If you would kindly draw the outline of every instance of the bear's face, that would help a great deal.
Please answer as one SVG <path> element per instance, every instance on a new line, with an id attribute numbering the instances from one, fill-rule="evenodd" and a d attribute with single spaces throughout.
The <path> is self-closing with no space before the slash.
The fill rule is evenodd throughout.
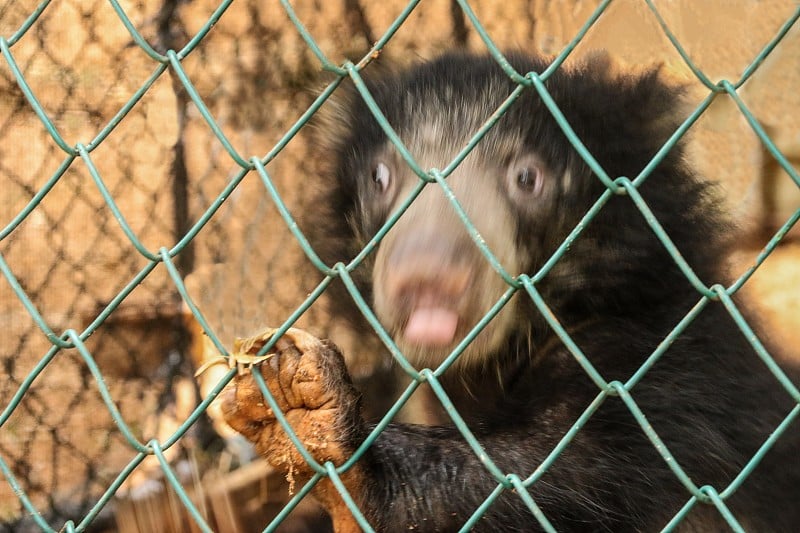
<path id="1" fill-rule="evenodd" d="M 581 209 L 563 209 L 563 202 L 574 202 L 577 194 L 588 209 L 591 197 L 579 189 L 589 175 L 573 158 L 573 151 L 534 90 L 528 88 L 445 180 L 475 230 L 472 234 L 442 187 L 430 182 L 420 192 L 355 275 L 379 319 L 405 355 L 417 365 L 437 367 L 489 312 L 495 315 L 467 347 L 457 364 L 470 366 L 481 363 L 516 336 L 526 337 L 531 317 L 523 315 L 501 270 L 512 278 L 522 273 L 535 274 L 577 222 Z M 424 171 L 446 168 L 516 87 L 499 69 L 488 66 L 480 84 L 458 70 L 432 84 L 423 70 L 412 75 L 366 79 L 369 92 L 415 163 Z M 367 108 L 359 94 L 348 93 L 336 103 L 326 129 L 339 158 L 335 165 L 340 190 L 348 199 L 342 212 L 357 243 L 353 254 L 373 238 L 390 217 L 408 203 L 422 182 Z M 484 243 L 497 260 L 493 265 L 476 243 Z"/>
<path id="2" fill-rule="evenodd" d="M 352 86 L 337 95 L 320 118 L 321 146 L 330 156 L 331 193 L 326 197 L 330 212 L 323 245 L 334 249 L 330 261 L 351 260 L 370 242 L 393 214 L 410 205 L 372 252 L 352 273 L 357 286 L 404 353 L 418 364 L 436 366 L 490 313 L 495 315 L 458 360 L 459 365 L 484 362 L 499 350 L 529 338 L 531 330 L 546 326 L 526 294 L 514 296 L 500 270 L 512 278 L 520 274 L 536 275 L 577 227 L 580 233 L 536 288 L 559 319 L 628 308 L 640 296 L 621 290 L 630 278 L 645 277 L 660 285 L 666 281 L 647 266 L 670 261 L 660 241 L 637 227 L 644 223 L 636 206 L 623 195 L 611 195 L 576 150 L 534 87 L 520 88 L 489 57 L 477 62 L 455 54 L 443 61 L 392 74 L 364 71 L 364 87 L 422 173 L 446 168 L 506 103 L 505 112 L 445 180 L 475 230 L 471 234 L 445 190 L 436 183 L 428 183 L 410 203 L 421 181 L 373 115 L 362 94 Z M 610 177 L 638 175 L 678 124 L 660 113 L 671 114 L 677 98 L 658 81 L 657 70 L 638 77 L 612 77 L 601 63 L 583 70 L 556 72 L 546 83 L 549 93 L 582 143 Z M 701 198 L 689 179 L 682 181 L 679 146 L 654 170 L 642 192 L 654 212 L 677 194 Z M 677 236 L 697 218 L 691 209 L 681 213 L 661 209 L 662 224 Z M 546 65 L 516 57 L 518 72 L 542 71 Z M 604 194 L 604 203 L 597 217 L 584 224 L 583 218 Z M 654 112 L 644 120 L 633 120 L 630 114 L 643 108 Z M 493 265 L 476 244 L 485 243 L 497 260 Z"/>
<path id="3" fill-rule="evenodd" d="M 564 182 L 563 176 L 556 176 L 540 156 L 512 140 L 505 139 L 507 154 L 489 158 L 483 149 L 470 153 L 445 181 L 476 231 L 471 234 L 445 191 L 436 182 L 426 185 L 380 243 L 374 258 L 371 275 L 373 307 L 379 319 L 406 356 L 419 365 L 436 367 L 504 297 L 509 288 L 499 269 L 513 277 L 530 270 L 536 238 L 520 238 L 520 228 L 537 226 L 547 234 L 552 230 L 546 224 Z M 358 232 L 371 236 L 406 203 L 420 183 L 419 178 L 388 142 L 373 153 L 359 175 Z M 515 329 L 521 326 L 515 300 L 511 299 L 467 348 L 458 363 L 468 365 L 486 360 L 485 356 L 499 349 Z M 457 153 L 455 147 L 441 141 L 447 137 L 435 134 L 438 128 L 423 129 L 410 133 L 402 132 L 403 141 L 421 169 L 444 168 Z M 498 261 L 494 265 L 484 256 L 476 242 L 484 243 Z"/>

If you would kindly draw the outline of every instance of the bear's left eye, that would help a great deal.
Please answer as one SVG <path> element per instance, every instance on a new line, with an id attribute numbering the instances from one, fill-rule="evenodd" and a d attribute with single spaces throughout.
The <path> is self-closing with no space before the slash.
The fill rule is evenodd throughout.
<path id="1" fill-rule="evenodd" d="M 509 191 L 512 195 L 520 195 L 524 197 L 539 197 L 542 193 L 544 185 L 544 173 L 542 168 L 534 158 L 530 157 L 526 157 L 509 165 L 507 172 L 507 180 Z"/>
<path id="2" fill-rule="evenodd" d="M 524 192 L 536 195 L 541 191 L 542 180 L 539 169 L 534 167 L 524 167 L 517 170 L 516 180 L 517 187 Z"/>
<path id="3" fill-rule="evenodd" d="M 384 162 L 378 162 L 374 167 L 372 171 L 372 179 L 379 187 L 381 193 L 385 193 L 388 190 L 391 183 L 391 173 L 389 168 Z"/>

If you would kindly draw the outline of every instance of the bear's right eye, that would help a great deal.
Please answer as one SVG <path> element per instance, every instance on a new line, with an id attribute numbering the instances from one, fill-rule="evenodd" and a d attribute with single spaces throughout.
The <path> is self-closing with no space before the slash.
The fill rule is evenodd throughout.
<path id="1" fill-rule="evenodd" d="M 372 170 L 372 179 L 379 187 L 381 193 L 385 193 L 389 188 L 391 181 L 391 175 L 389 167 L 384 162 L 378 162 Z"/>

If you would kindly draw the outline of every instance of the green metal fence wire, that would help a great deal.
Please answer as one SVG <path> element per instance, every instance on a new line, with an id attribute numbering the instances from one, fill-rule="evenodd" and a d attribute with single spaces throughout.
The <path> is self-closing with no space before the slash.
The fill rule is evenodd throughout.
<path id="1" fill-rule="evenodd" d="M 362 313 L 411 382 L 352 457 L 344 465 L 319 464 L 299 441 L 268 391 L 259 372 L 253 372 L 265 398 L 314 474 L 265 529 L 272 532 L 319 480 L 329 476 L 364 531 L 373 530 L 339 479 L 361 456 L 420 385 L 427 382 L 469 445 L 498 485 L 461 529 L 467 531 L 505 490 L 514 490 L 546 531 L 555 530 L 527 490 L 540 479 L 602 403 L 611 396 L 620 397 L 688 494 L 686 504 L 663 529 L 671 530 L 699 503 L 713 505 L 734 531 L 743 529 L 726 507 L 726 500 L 741 484 L 800 412 L 800 390 L 788 379 L 753 332 L 731 300 L 800 218 L 799 209 L 781 226 L 748 269 L 728 287 L 706 285 L 694 274 L 637 190 L 653 170 L 718 96 L 730 97 L 771 156 L 799 187 L 800 177 L 737 93 L 800 17 L 800 7 L 789 18 L 738 79 L 713 81 L 692 61 L 651 0 L 644 0 L 664 33 L 708 93 L 638 176 L 610 176 L 581 142 L 548 93 L 544 82 L 559 68 L 610 4 L 611 0 L 602 1 L 576 35 L 543 72 L 516 72 L 497 48 L 466 0 L 456 2 L 498 64 L 518 86 L 444 169 L 422 169 L 392 129 L 364 85 L 360 73 L 387 44 L 420 2 L 410 2 L 360 61 L 335 64 L 322 51 L 287 0 L 279 2 L 322 68 L 337 75 L 264 157 L 250 157 L 238 152 L 227 138 L 181 63 L 192 53 L 231 6 L 232 0 L 222 1 L 184 48 L 159 53 L 144 37 L 117 0 L 108 0 L 136 45 L 156 63 L 151 74 L 90 142 L 69 144 L 39 100 L 14 58 L 14 45 L 34 27 L 51 2 L 44 0 L 10 36 L 0 36 L 0 52 L 28 103 L 64 156 L 60 165 L 32 196 L 30 202 L 0 230 L 0 242 L 13 235 L 71 167 L 81 161 L 127 240 L 146 263 L 81 332 L 71 328 L 59 333 L 45 320 L 2 254 L 0 258 L 1 275 L 52 346 L 26 376 L 0 415 L 0 432 L 37 378 L 62 350 L 76 349 L 89 371 L 118 430 L 135 454 L 83 517 L 61 525 L 48 523 L 5 458 L 0 454 L 0 471 L 22 505 L 42 531 L 85 531 L 126 479 L 149 454 L 155 456 L 166 478 L 201 531 L 211 530 L 175 474 L 164 453 L 181 439 L 236 373 L 232 369 L 167 440 L 140 442 L 118 409 L 86 341 L 142 282 L 162 263 L 179 294 L 217 350 L 227 356 L 227 349 L 191 298 L 175 262 L 240 184 L 251 175 L 259 181 L 310 262 L 325 278 L 287 318 L 259 354 L 265 354 L 275 342 L 322 295 L 334 278 L 341 278 Z M 697 486 L 680 466 L 637 405 L 633 392 L 650 368 L 702 310 L 714 300 L 723 305 L 786 392 L 798 403 L 727 487 Z M 613 195 L 627 195 L 696 291 L 698 301 L 627 382 L 608 381 L 598 372 L 555 317 L 537 289 L 538 284 Z M 607 188 L 539 272 L 514 276 L 505 270 L 480 236 L 448 186 L 447 177 L 469 153 L 523 91 L 533 89 L 539 94 L 570 142 Z M 438 380 L 466 347 L 518 291 L 527 294 L 596 386 L 598 395 L 541 465 L 532 473 L 506 473 L 492 461 L 492 450 L 483 449 L 451 402 Z M 437 368 L 415 369 L 405 358 L 357 290 L 350 274 L 372 253 L 397 220 L 426 185 L 442 188 L 479 250 L 509 287 L 487 314 Z M 266 167 L 349 76 L 400 155 L 420 179 L 418 186 L 363 250 L 347 264 L 325 265 L 312 249 L 280 195 Z M 166 73 L 173 74 L 239 170 L 173 247 L 148 248 L 129 224 L 91 155 L 151 88 Z"/>

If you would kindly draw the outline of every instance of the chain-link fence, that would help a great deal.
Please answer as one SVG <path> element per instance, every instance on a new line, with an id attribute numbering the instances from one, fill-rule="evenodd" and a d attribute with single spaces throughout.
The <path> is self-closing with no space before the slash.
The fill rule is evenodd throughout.
<path id="1" fill-rule="evenodd" d="M 0 520 L 9 530 L 80 531 L 109 525 L 112 497 L 135 491 L 154 470 L 165 479 L 200 530 L 210 530 L 209 517 L 188 483 L 184 468 L 215 469 L 216 435 L 205 417 L 211 399 L 200 401 L 193 379 L 192 343 L 205 334 L 214 350 L 225 354 L 235 335 L 243 336 L 264 325 L 314 325 L 318 334 L 343 333 L 315 304 L 333 277 L 349 275 L 345 266 L 332 270 L 306 258 L 315 256 L 294 222 L 305 207 L 304 188 L 314 174 L 314 154 L 295 137 L 344 77 L 356 78 L 384 48 L 414 53 L 453 45 L 487 49 L 504 65 L 495 41 L 516 45 L 532 42 L 556 56 L 545 73 L 506 72 L 520 86 L 547 96 L 544 81 L 584 44 L 628 10 L 649 21 L 650 38 L 672 43 L 674 68 L 697 83 L 702 96 L 692 113 L 639 176 L 608 176 L 589 153 L 582 154 L 609 191 L 586 217 L 587 224 L 611 194 L 624 191 L 633 200 L 698 292 L 699 301 L 720 300 L 779 378 L 775 382 L 799 402 L 800 396 L 746 324 L 731 299 L 779 245 L 800 216 L 796 202 L 768 210 L 775 227 L 754 262 L 728 287 L 705 287 L 682 260 L 636 190 L 654 165 L 725 98 L 742 123 L 726 129 L 753 136 L 758 169 L 773 167 L 795 194 L 800 178 L 785 152 L 798 132 L 796 121 L 773 133 L 741 95 L 795 38 L 800 9 L 791 2 L 746 8 L 768 14 L 754 45 L 739 52 L 748 59 L 737 77 L 715 77 L 683 45 L 668 17 L 654 2 L 578 2 L 563 11 L 572 18 L 544 17 L 551 2 L 523 2 L 499 12 L 492 2 L 476 6 L 477 15 L 467 2 L 307 3 L 216 2 L 109 2 L 8 2 L 0 7 L 0 51 L 4 57 L 0 91 L 0 328 L 2 332 L 0 396 Z M 387 370 L 368 350 L 340 340 L 356 375 L 374 376 Z M 507 478 L 495 468 L 498 484 L 518 491 L 545 527 L 546 522 L 526 491 L 534 479 Z M 531 276 L 506 276 L 510 291 L 525 293 L 549 317 Z M 647 429 L 625 385 L 594 376 L 602 388 L 621 396 Z M 711 499 L 734 528 L 738 526 L 720 498 L 688 483 L 685 488 L 697 499 Z M 428 382 L 440 401 L 448 402 L 434 372 L 411 372 L 413 380 Z M 541 28 L 543 20 L 559 21 L 564 43 Z M 316 96 L 307 89 L 318 84 L 322 70 L 336 78 Z M 786 72 L 783 89 L 796 92 L 797 72 Z M 557 321 L 550 323 L 564 342 L 583 358 Z M 479 447 L 456 413 L 449 413 L 479 454 Z M 269 527 L 273 530 L 301 498 L 295 497 Z M 789 98 L 777 114 L 797 114 Z M 563 122 L 564 133 L 577 148 L 581 142 Z M 775 433 L 776 439 L 797 414 L 797 407 Z M 789 51 L 779 65 L 798 68 Z M 214 386 L 211 397 L 233 377 L 232 372 Z M 353 61 L 331 59 L 357 49 Z M 351 508 L 364 529 L 370 527 L 357 508 Z M 448 187 L 442 175 L 432 175 L 435 186 Z M 448 21 L 448 32 L 437 32 L 442 20 Z M 497 262 L 484 246 L 486 260 Z"/>

